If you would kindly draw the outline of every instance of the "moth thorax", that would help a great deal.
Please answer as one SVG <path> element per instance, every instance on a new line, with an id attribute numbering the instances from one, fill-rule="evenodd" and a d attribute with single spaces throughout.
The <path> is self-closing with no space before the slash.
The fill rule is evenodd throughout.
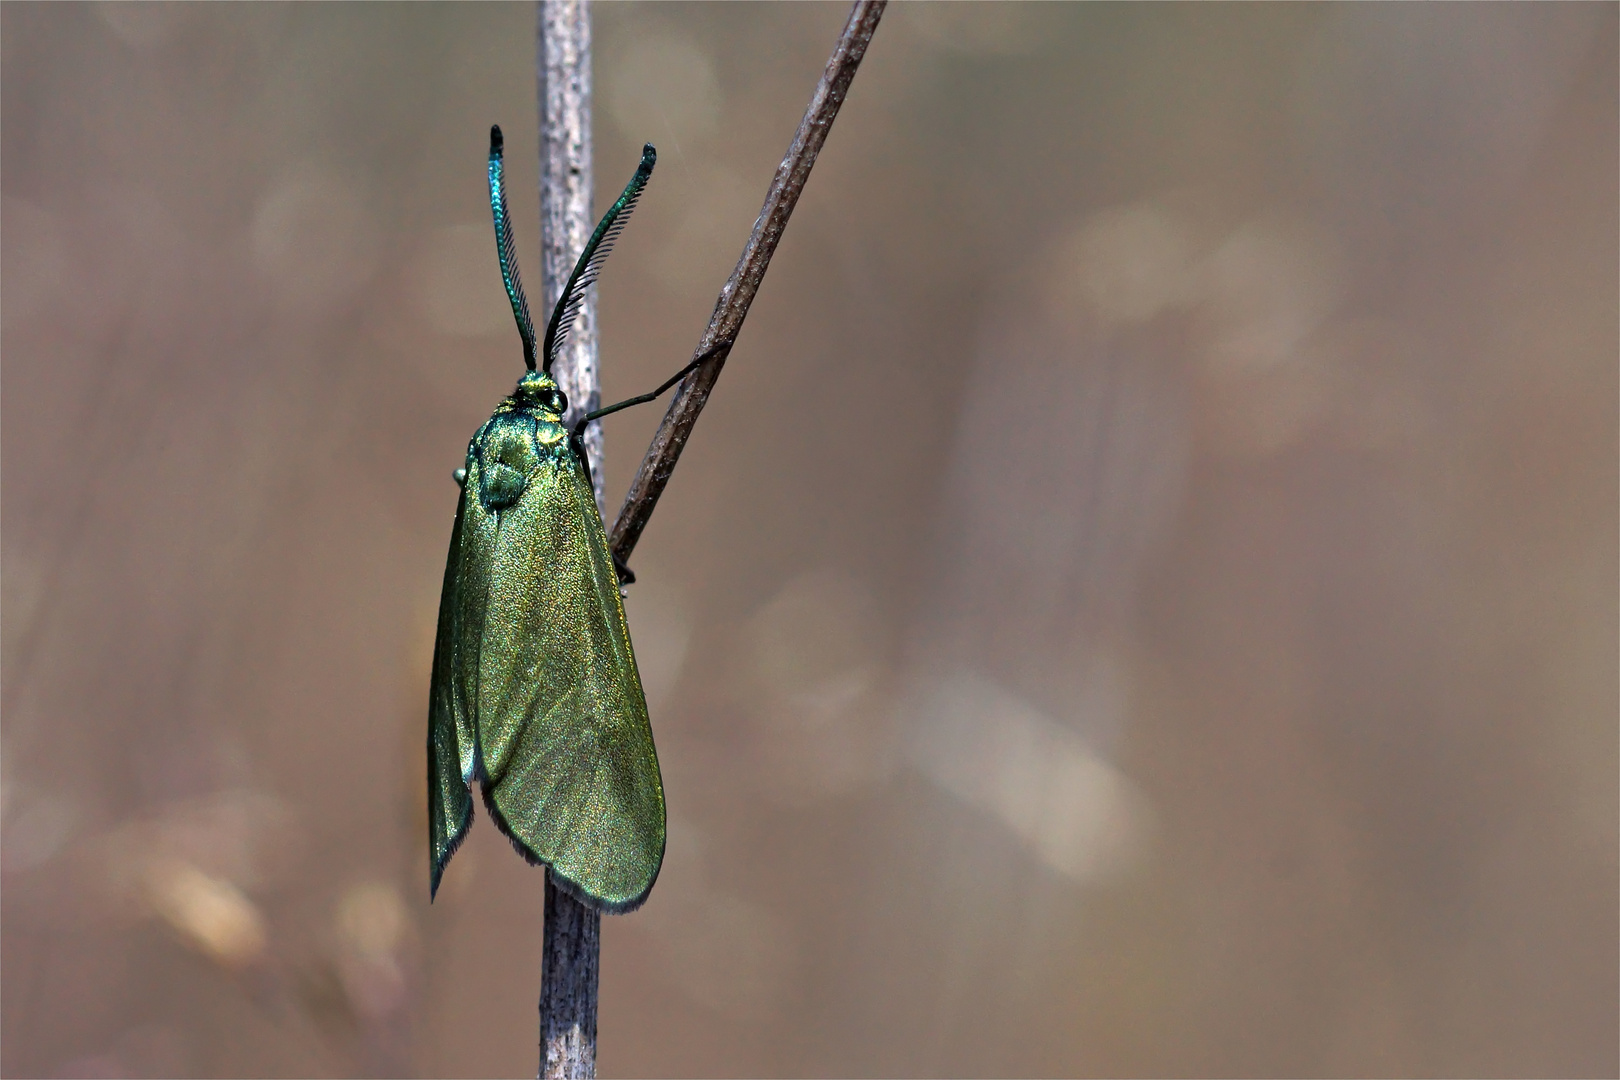
<path id="1" fill-rule="evenodd" d="M 568 404 L 567 399 L 551 375 L 543 371 L 528 371 L 519 382 L 514 393 L 514 400 L 521 407 L 536 408 L 543 412 L 553 414 L 559 418 L 566 412 Z"/>

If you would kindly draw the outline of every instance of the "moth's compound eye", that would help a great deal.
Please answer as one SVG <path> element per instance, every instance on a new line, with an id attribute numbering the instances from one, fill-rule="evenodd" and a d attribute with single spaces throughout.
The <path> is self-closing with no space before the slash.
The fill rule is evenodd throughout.
<path id="1" fill-rule="evenodd" d="M 568 404 L 567 399 L 549 375 L 541 372 L 530 372 L 524 376 L 517 386 L 516 395 L 521 405 L 560 415 L 566 411 Z"/>

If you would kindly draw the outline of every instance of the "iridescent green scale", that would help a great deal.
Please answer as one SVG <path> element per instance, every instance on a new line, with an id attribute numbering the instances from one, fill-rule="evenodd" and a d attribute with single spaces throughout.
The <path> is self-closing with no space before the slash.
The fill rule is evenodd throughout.
<path id="1" fill-rule="evenodd" d="M 442 592 L 432 675 L 428 746 L 430 869 L 432 893 L 473 819 L 470 783 L 479 781 L 490 816 L 526 859 L 547 865 L 558 885 L 598 910 L 623 913 L 642 904 L 656 880 L 665 847 L 665 810 L 659 768 L 613 561 L 579 436 L 562 423 L 568 403 L 548 370 L 585 293 L 646 182 L 656 156 L 648 145 L 636 175 L 599 225 L 563 291 L 546 331 L 543 369 L 534 371 L 535 343 L 512 243 L 502 180 L 502 144 L 498 127 L 492 130 L 489 176 L 501 267 L 531 369 L 470 441 Z"/>

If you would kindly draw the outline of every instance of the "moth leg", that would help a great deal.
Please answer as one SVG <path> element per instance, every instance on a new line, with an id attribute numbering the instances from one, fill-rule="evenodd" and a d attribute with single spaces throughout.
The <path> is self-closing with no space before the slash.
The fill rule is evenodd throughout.
<path id="1" fill-rule="evenodd" d="M 607 415 L 629 407 L 655 400 L 671 387 L 704 362 L 716 356 L 722 356 L 730 351 L 731 342 L 720 342 L 695 358 L 652 392 L 627 399 L 610 406 L 596 410 L 584 416 L 575 426 L 574 433 L 576 437 L 582 433 L 586 424 Z"/>
<path id="2" fill-rule="evenodd" d="M 582 438 L 586 425 L 592 421 L 617 411 L 654 400 L 703 363 L 711 358 L 728 354 L 732 343 L 721 342 L 704 351 L 653 391 L 586 414 L 575 425 L 570 437 L 577 457 L 584 469 L 587 484 L 593 484 L 588 456 L 584 450 Z M 612 559 L 621 587 L 636 582 L 635 574 L 617 553 L 612 553 Z"/>
<path id="3" fill-rule="evenodd" d="M 589 457 L 584 446 L 582 436 L 585 421 L 581 421 L 574 429 L 569 438 L 570 444 L 583 471 L 586 484 L 594 489 L 594 478 L 590 463 Z"/>

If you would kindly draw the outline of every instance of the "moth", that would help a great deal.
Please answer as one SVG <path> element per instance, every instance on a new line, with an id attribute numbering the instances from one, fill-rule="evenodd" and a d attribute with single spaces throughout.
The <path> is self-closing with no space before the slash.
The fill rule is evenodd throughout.
<path id="1" fill-rule="evenodd" d="M 444 577 L 432 668 L 427 749 L 431 896 L 473 821 L 472 782 L 478 781 L 491 820 L 529 862 L 546 865 L 556 885 L 597 910 L 618 914 L 641 906 L 655 883 L 665 850 L 666 811 L 658 761 L 621 597 L 620 579 L 594 495 L 589 463 L 580 438 L 586 422 L 656 397 L 708 357 L 698 357 L 655 391 L 588 414 L 570 430 L 562 422 L 569 405 L 550 369 L 609 253 L 651 176 L 657 151 L 648 143 L 634 176 L 597 226 L 557 300 L 538 350 L 518 267 L 503 181 L 503 138 L 498 126 L 491 129 L 488 177 L 500 269 L 523 344 L 526 373 L 469 442 L 464 467 L 454 474 L 461 489 Z"/>

